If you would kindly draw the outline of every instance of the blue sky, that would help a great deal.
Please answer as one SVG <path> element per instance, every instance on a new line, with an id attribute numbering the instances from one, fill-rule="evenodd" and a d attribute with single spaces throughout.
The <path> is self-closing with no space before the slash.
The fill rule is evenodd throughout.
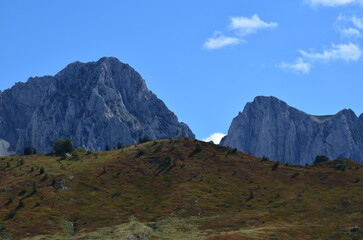
<path id="1" fill-rule="evenodd" d="M 233 118 L 243 109 L 244 105 L 258 95 L 276 96 L 291 105 L 311 114 L 333 114 L 344 108 L 352 108 L 359 116 L 363 111 L 363 69 L 362 64 L 363 0 L 277 0 L 273 1 L 259 0 L 197 0 L 172 1 L 168 0 L 52 0 L 0 0 L 0 91 L 10 87 L 16 82 L 23 82 L 32 76 L 54 75 L 68 64 L 75 61 L 94 61 L 104 56 L 114 56 L 134 67 L 145 79 L 150 90 L 157 94 L 178 117 L 189 125 L 199 139 L 203 139 L 216 132 L 226 133 Z"/>

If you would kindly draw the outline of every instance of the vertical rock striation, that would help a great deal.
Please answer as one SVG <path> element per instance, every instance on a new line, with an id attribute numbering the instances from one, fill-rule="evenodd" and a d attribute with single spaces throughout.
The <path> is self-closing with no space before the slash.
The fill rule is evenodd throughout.
<path id="1" fill-rule="evenodd" d="M 256 97 L 253 102 L 247 104 L 242 112 L 233 120 L 228 132 L 228 135 L 222 139 L 221 145 L 231 147 L 260 157 L 266 156 L 273 160 L 288 163 L 304 165 L 313 163 L 317 155 L 325 155 L 331 159 L 335 159 L 339 157 L 344 157 L 349 158 L 358 162 L 362 162 L 363 158 L 363 114 L 358 118 L 352 110 L 342 110 L 335 115 L 327 116 L 314 116 L 310 115 L 291 107 L 284 102 L 274 97 Z"/>

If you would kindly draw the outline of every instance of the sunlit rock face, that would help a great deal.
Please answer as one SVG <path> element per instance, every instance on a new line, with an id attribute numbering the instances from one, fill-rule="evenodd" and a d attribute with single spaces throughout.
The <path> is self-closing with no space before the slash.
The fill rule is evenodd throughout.
<path id="1" fill-rule="evenodd" d="M 247 104 L 242 112 L 241 112 L 233 120 L 228 132 L 228 135 L 222 139 L 221 145 L 236 148 L 241 151 L 262 157 L 266 156 L 272 160 L 288 163 L 304 165 L 313 163 L 317 155 L 325 155 L 331 159 L 335 159 L 341 157 L 349 158 L 358 162 L 362 162 L 363 158 L 363 114 L 358 118 L 352 110 L 343 110 L 334 115 L 326 116 L 314 116 L 310 115 L 291 107 L 284 102 L 274 97 L 264 97 L 260 96 L 255 98 L 253 102 Z"/>
<path id="2" fill-rule="evenodd" d="M 69 65 L 55 76 L 51 76 L 31 78 L 25 83 L 18 83 L 11 88 L 0 93 L 0 154 L 5 155 L 13 153 L 22 153 L 24 148 L 30 146 L 43 153 L 50 152 L 54 141 L 58 139 L 71 138 L 76 147 L 84 147 L 90 151 L 103 150 L 107 144 L 112 148 L 119 142 L 125 145 L 137 143 L 139 138 L 146 136 L 152 139 L 161 139 L 179 137 L 194 138 L 195 136 L 186 124 L 179 122 L 174 113 L 170 111 L 160 99 L 147 88 L 145 82 L 139 74 L 130 66 L 122 63 L 117 58 L 102 58 L 96 62 L 84 63 L 76 62 Z"/>

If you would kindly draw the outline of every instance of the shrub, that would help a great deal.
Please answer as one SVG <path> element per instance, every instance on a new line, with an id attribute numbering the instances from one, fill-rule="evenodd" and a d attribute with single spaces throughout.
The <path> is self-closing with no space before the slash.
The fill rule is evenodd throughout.
<path id="1" fill-rule="evenodd" d="M 16 210 L 11 210 L 8 214 L 4 220 L 9 220 L 15 217 L 16 214 Z"/>
<path id="2" fill-rule="evenodd" d="M 319 155 L 317 156 L 316 157 L 314 162 L 314 166 L 316 164 L 327 162 L 329 161 L 329 158 L 323 155 Z"/>
<path id="3" fill-rule="evenodd" d="M 24 189 L 20 191 L 17 195 L 17 196 L 21 196 L 25 194 L 26 193 L 26 189 L 25 191 Z"/>
<path id="4" fill-rule="evenodd" d="M 230 150 L 229 149 L 228 154 L 236 154 L 237 153 L 237 149 L 235 148 Z"/>
<path id="5" fill-rule="evenodd" d="M 73 153 L 72 156 L 71 160 L 76 161 L 80 160 L 79 155 L 77 153 Z"/>
<path id="6" fill-rule="evenodd" d="M 272 171 L 276 170 L 279 166 L 279 163 L 275 162 L 277 163 L 274 163 L 272 167 Z"/>
<path id="7" fill-rule="evenodd" d="M 27 147 L 25 148 L 24 149 L 24 155 L 32 155 L 33 153 L 33 148 L 31 147 Z"/>
<path id="8" fill-rule="evenodd" d="M 140 156 L 144 155 L 145 152 L 144 151 L 139 149 L 136 157 L 140 157 Z"/>
<path id="9" fill-rule="evenodd" d="M 41 180 L 41 182 L 47 181 L 48 179 L 48 174 L 45 174 Z"/>
<path id="10" fill-rule="evenodd" d="M 300 173 L 298 172 L 296 172 L 292 174 L 291 178 L 294 178 L 300 175 Z"/>
<path id="11" fill-rule="evenodd" d="M 4 232 L 6 229 L 5 225 L 0 224 L 0 233 Z"/>
<path id="12" fill-rule="evenodd" d="M 198 153 L 199 153 L 203 150 L 202 149 L 201 145 L 197 144 L 198 145 L 195 145 L 193 152 L 188 156 L 191 157 Z"/>
<path id="13" fill-rule="evenodd" d="M 14 198 L 15 197 L 9 197 L 7 201 L 4 205 L 4 206 L 8 206 L 9 205 L 13 202 Z"/>
<path id="14" fill-rule="evenodd" d="M 120 142 L 118 142 L 117 145 L 117 149 L 119 149 L 123 148 L 123 144 Z"/>
<path id="15" fill-rule="evenodd" d="M 269 161 L 269 158 L 265 156 L 263 156 L 261 160 L 263 162 Z"/>
<path id="16" fill-rule="evenodd" d="M 342 159 L 338 159 L 334 161 L 336 162 L 335 163 L 334 167 L 336 170 L 345 171 L 348 166 L 348 164 L 346 160 Z"/>
<path id="17" fill-rule="evenodd" d="M 79 147 L 74 151 L 76 152 L 85 153 L 86 151 L 87 150 L 83 147 Z"/>
<path id="18" fill-rule="evenodd" d="M 53 145 L 53 149 L 54 151 L 57 155 L 61 155 L 66 153 L 70 153 L 74 151 L 74 149 L 73 142 L 69 139 L 65 139 L 67 140 L 58 139 L 60 140 L 55 141 Z"/>
<path id="19" fill-rule="evenodd" d="M 110 151 L 110 149 L 109 145 L 106 145 L 105 150 L 106 151 Z"/>
<path id="20" fill-rule="evenodd" d="M 23 201 L 20 201 L 18 205 L 15 210 L 17 210 L 21 209 L 25 207 L 25 205 Z"/>
<path id="21" fill-rule="evenodd" d="M 43 166 L 42 166 L 40 170 L 39 171 L 39 175 L 46 173 L 45 172 L 45 170 Z"/>
<path id="22" fill-rule="evenodd" d="M 255 198 L 254 192 L 251 191 L 249 196 L 246 201 L 249 201 Z"/>
<path id="23" fill-rule="evenodd" d="M 139 144 L 145 143 L 151 141 L 151 139 L 149 137 L 145 136 L 140 138 L 139 139 Z"/>

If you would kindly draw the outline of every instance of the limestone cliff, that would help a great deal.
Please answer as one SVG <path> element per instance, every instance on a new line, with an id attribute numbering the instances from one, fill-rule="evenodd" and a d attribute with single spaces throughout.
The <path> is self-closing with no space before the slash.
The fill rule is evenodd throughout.
<path id="1" fill-rule="evenodd" d="M 0 154 L 5 155 L 16 152 L 21 153 L 25 147 L 32 146 L 40 152 L 51 152 L 53 142 L 57 139 L 71 138 L 76 146 L 82 146 L 92 151 L 105 149 L 106 144 L 114 148 L 119 141 L 125 145 L 137 143 L 140 137 L 147 136 L 152 139 L 160 139 L 176 137 L 195 138 L 193 134 L 186 124 L 180 123 L 174 113 L 170 111 L 160 99 L 147 88 L 144 80 L 134 69 L 115 58 L 102 58 L 96 62 L 84 63 L 76 62 L 69 65 L 53 77 L 49 76 L 29 79 L 26 83 L 19 83 L 10 89 L 0 92 Z"/>
<path id="2" fill-rule="evenodd" d="M 231 147 L 260 157 L 267 156 L 272 160 L 303 165 L 307 163 L 311 165 L 317 155 L 325 155 L 332 159 L 343 157 L 349 158 L 358 162 L 362 162 L 363 158 L 363 114 L 358 118 L 352 110 L 342 110 L 335 115 L 327 116 L 313 116 L 291 107 L 284 102 L 274 97 L 256 97 L 252 103 L 248 103 L 245 107 L 232 122 L 227 136 L 222 139 L 221 145 Z"/>

